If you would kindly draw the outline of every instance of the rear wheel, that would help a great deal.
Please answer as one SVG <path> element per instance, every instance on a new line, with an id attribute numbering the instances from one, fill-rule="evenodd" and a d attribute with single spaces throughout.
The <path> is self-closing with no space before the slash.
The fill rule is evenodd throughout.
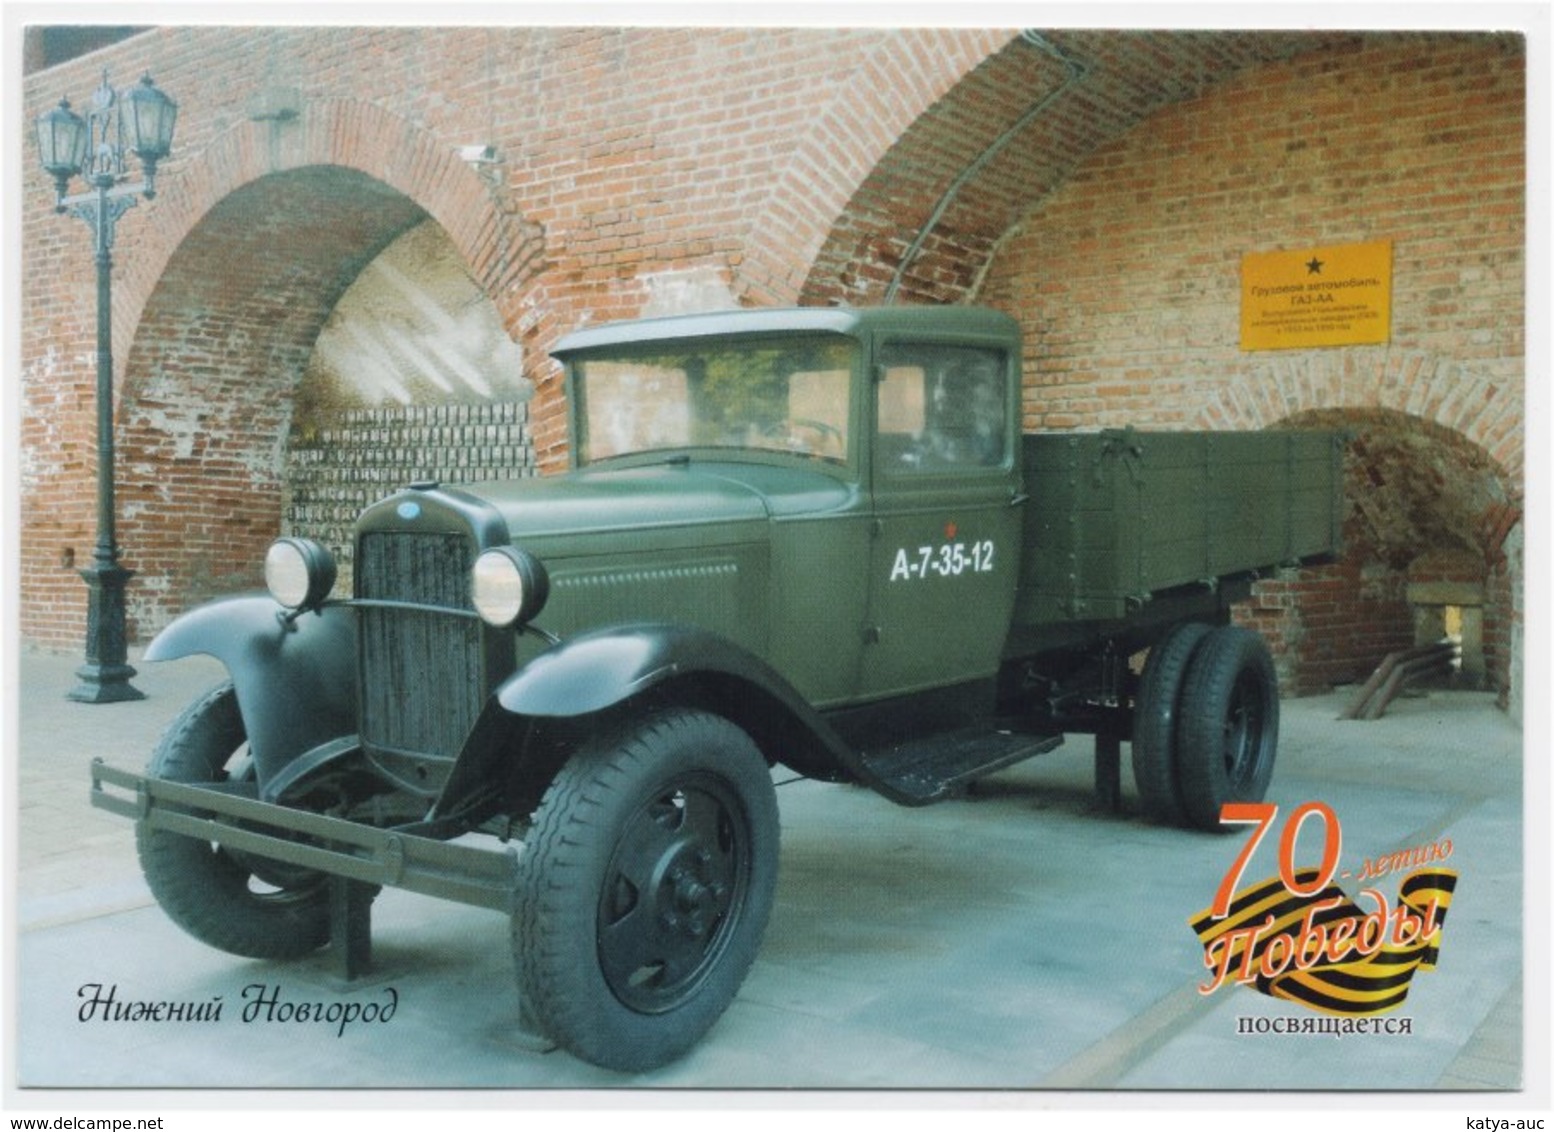
<path id="1" fill-rule="evenodd" d="M 165 913 L 190 935 L 213 947 L 242 956 L 266 959 L 292 958 L 308 954 L 329 942 L 327 879 L 320 873 L 272 860 L 249 856 L 200 839 L 138 825 L 136 833 L 137 851 L 148 886 Z M 245 731 L 232 685 L 223 683 L 189 706 L 168 731 L 147 767 L 150 776 L 197 785 L 239 780 L 250 774 Z"/>
<path id="2" fill-rule="evenodd" d="M 1279 700 L 1276 674 L 1266 645 L 1256 633 L 1237 627 L 1215 629 L 1203 642 L 1191 660 L 1183 690 L 1178 749 L 1178 782 L 1184 814 L 1189 824 L 1205 830 L 1220 830 L 1219 811 L 1226 802 L 1255 802 L 1263 799 L 1272 775 L 1276 755 L 1279 721 Z"/>
<path id="3" fill-rule="evenodd" d="M 1183 685 L 1192 656 L 1211 631 L 1209 625 L 1186 621 L 1173 627 L 1148 653 L 1135 706 L 1132 745 L 1132 766 L 1144 813 L 1152 819 L 1169 824 L 1180 824 L 1184 817 L 1178 781 L 1177 733 Z"/>
<path id="4" fill-rule="evenodd" d="M 733 999 L 758 949 L 772 903 L 777 869 L 779 824 L 768 764 L 746 734 L 726 719 L 703 712 L 676 710 L 634 721 L 605 741 L 578 753 L 559 772 L 538 809 L 521 858 L 519 900 L 512 931 L 521 995 L 545 1034 L 578 1057 L 608 1068 L 638 1072 L 664 1065 L 687 1051 L 715 1023 Z"/>

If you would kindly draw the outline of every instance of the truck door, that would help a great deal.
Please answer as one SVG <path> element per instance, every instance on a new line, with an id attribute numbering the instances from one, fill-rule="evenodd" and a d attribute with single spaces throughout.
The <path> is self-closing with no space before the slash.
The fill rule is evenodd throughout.
<path id="1" fill-rule="evenodd" d="M 871 486 L 876 520 L 870 558 L 869 605 L 862 670 L 863 695 L 879 697 L 991 677 L 997 670 L 1014 602 L 1020 547 L 1018 412 L 1018 362 L 1005 347 L 899 339 L 882 342 L 876 355 Z"/>

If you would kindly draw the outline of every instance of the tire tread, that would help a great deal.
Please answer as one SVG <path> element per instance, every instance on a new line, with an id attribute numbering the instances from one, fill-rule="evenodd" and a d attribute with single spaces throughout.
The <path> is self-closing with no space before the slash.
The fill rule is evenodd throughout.
<path id="1" fill-rule="evenodd" d="M 1136 704 L 1131 756 L 1135 782 L 1145 814 L 1155 821 L 1176 825 L 1184 820 L 1178 766 L 1179 723 L 1184 680 L 1193 657 L 1211 631 L 1211 626 L 1200 622 L 1180 622 L 1150 651 Z"/>
<path id="2" fill-rule="evenodd" d="M 1260 801 L 1265 793 L 1276 756 L 1278 725 L 1278 686 L 1271 658 L 1262 637 L 1248 629 L 1227 625 L 1210 634 L 1192 660 L 1183 689 L 1179 782 L 1186 821 L 1193 827 L 1208 831 L 1228 831 L 1219 821 L 1220 806 L 1229 801 Z M 1224 725 L 1232 689 L 1240 673 L 1248 667 L 1255 668 L 1267 702 L 1257 768 L 1250 791 L 1237 792 L 1229 781 L 1221 757 Z"/>
<path id="3" fill-rule="evenodd" d="M 242 879 L 228 873 L 212 846 L 193 838 L 136 824 L 136 850 L 147 883 L 163 912 L 188 934 L 210 946 L 234 954 L 256 959 L 290 959 L 312 953 L 329 941 L 328 897 L 324 889 L 289 903 L 262 904 L 244 890 Z M 227 759 L 244 741 L 245 735 L 232 686 L 228 682 L 214 687 L 189 706 L 167 730 L 150 763 L 149 774 L 174 781 L 197 783 L 214 781 Z"/>

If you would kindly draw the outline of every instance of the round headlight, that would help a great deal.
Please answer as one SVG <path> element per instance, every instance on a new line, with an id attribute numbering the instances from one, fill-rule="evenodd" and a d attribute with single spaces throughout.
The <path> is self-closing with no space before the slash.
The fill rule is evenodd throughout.
<path id="1" fill-rule="evenodd" d="M 486 623 L 499 628 L 530 621 L 541 611 L 548 596 L 548 576 L 541 562 L 532 553 L 513 547 L 500 547 L 485 551 L 477 558 L 473 568 L 472 595 L 476 611 Z"/>
<path id="2" fill-rule="evenodd" d="M 267 588 L 274 599 L 284 607 L 295 610 L 316 608 L 327 598 L 336 581 L 337 569 L 332 554 L 321 544 L 313 540 L 298 538 L 282 538 L 271 545 L 265 557 L 264 572 Z"/>

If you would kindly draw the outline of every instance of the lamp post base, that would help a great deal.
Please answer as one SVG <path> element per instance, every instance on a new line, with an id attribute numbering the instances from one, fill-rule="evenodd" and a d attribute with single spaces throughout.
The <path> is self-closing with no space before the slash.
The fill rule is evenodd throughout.
<path id="1" fill-rule="evenodd" d="M 67 693 L 67 700 L 84 703 L 108 703 L 132 701 L 146 699 L 146 694 L 128 683 L 136 674 L 136 670 L 130 665 L 101 665 L 88 663 L 76 671 L 79 683 Z"/>
<path id="2" fill-rule="evenodd" d="M 97 563 L 79 571 L 89 588 L 86 653 L 86 663 L 75 673 L 80 682 L 66 696 L 71 701 L 87 703 L 111 703 L 145 699 L 145 694 L 128 683 L 137 671 L 125 662 L 127 653 L 124 589 L 133 572 L 115 564 Z"/>

